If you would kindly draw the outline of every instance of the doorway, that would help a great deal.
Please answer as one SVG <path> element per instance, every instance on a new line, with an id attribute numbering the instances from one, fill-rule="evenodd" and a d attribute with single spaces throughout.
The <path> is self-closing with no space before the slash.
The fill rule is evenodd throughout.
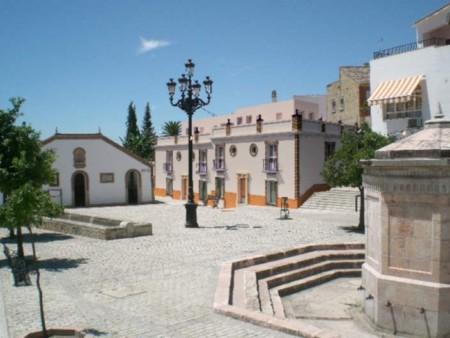
<path id="1" fill-rule="evenodd" d="M 181 197 L 182 200 L 187 200 L 188 185 L 188 181 L 187 176 L 182 176 L 182 182 L 181 180 L 182 185 Z"/>
<path id="2" fill-rule="evenodd" d="M 248 179 L 247 175 L 239 174 L 238 175 L 238 185 L 238 203 L 241 204 L 246 204 L 248 203 L 247 199 L 248 193 Z"/>
<path id="3" fill-rule="evenodd" d="M 278 193 L 277 188 L 277 181 L 266 181 L 266 204 L 269 205 L 276 206 L 277 202 L 277 197 Z"/>
<path id="4" fill-rule="evenodd" d="M 139 173 L 135 170 L 131 170 L 127 172 L 126 177 L 127 202 L 129 204 L 137 204 L 139 203 L 140 183 L 140 177 Z"/>
<path id="5" fill-rule="evenodd" d="M 78 172 L 74 173 L 72 178 L 73 194 L 73 205 L 76 207 L 85 207 L 87 204 L 87 175 L 83 172 Z"/>
<path id="6" fill-rule="evenodd" d="M 200 180 L 199 183 L 199 200 L 200 200 L 204 203 L 208 202 L 207 201 L 208 196 L 207 195 L 207 181 Z"/>

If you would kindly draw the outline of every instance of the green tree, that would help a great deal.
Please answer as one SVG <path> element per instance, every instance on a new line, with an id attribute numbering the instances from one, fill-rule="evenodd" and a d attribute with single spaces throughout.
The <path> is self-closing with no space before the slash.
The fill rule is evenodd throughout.
<path id="1" fill-rule="evenodd" d="M 0 110 L 0 190 L 7 196 L 6 203 L 0 207 L 0 226 L 17 230 L 17 252 L 19 257 L 24 257 L 22 227 L 34 224 L 47 214 L 51 215 L 53 210 L 46 207 L 53 205 L 50 196 L 44 192 L 37 194 L 36 191 L 41 191 L 42 186 L 51 182 L 55 174 L 52 165 L 54 158 L 54 153 L 48 150 L 42 151 L 39 135 L 31 126 L 24 123 L 17 125 L 17 120 L 21 115 L 20 108 L 25 100 L 18 98 L 10 99 L 13 108 L 5 110 Z M 38 200 L 31 198 L 29 189 L 34 189 L 33 193 Z"/>
<path id="2" fill-rule="evenodd" d="M 180 121 L 167 121 L 169 122 L 165 122 L 162 129 L 162 135 L 165 136 L 177 136 L 181 134 L 181 128 L 182 126 Z"/>
<path id="3" fill-rule="evenodd" d="M 128 112 L 126 125 L 127 127 L 125 139 L 121 139 L 124 147 L 137 154 L 139 153 L 139 147 L 141 138 L 139 129 L 137 125 L 136 106 L 131 101 L 128 107 Z"/>
<path id="4" fill-rule="evenodd" d="M 328 185 L 332 187 L 341 186 L 348 186 L 357 187 L 360 192 L 360 216 L 358 230 L 363 232 L 365 228 L 364 221 L 364 189 L 362 183 L 362 179 L 363 169 L 359 160 L 373 158 L 376 150 L 392 142 L 392 139 L 379 134 L 372 131 L 365 122 L 358 131 L 345 131 L 341 138 L 341 147 L 325 162 L 323 170 L 321 174 Z"/>
<path id="5" fill-rule="evenodd" d="M 142 128 L 141 132 L 140 147 L 139 155 L 143 158 L 149 160 L 154 160 L 154 146 L 156 143 L 156 135 L 152 124 L 151 117 L 151 111 L 149 103 L 147 102 L 144 115 Z"/>

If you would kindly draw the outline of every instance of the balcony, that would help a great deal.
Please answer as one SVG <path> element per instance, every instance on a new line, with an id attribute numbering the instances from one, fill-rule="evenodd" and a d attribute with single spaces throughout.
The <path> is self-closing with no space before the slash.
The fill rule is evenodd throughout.
<path id="1" fill-rule="evenodd" d="M 198 163 L 197 164 L 197 173 L 200 175 L 206 175 L 207 173 L 207 162 L 200 162 Z"/>
<path id="2" fill-rule="evenodd" d="M 169 174 L 169 175 L 173 173 L 173 163 L 169 162 L 165 162 L 167 163 L 163 163 L 163 170 L 167 173 L 165 174 Z"/>
<path id="3" fill-rule="evenodd" d="M 404 53 L 431 46 L 441 46 L 450 45 L 450 40 L 441 38 L 432 38 L 424 40 L 417 42 L 413 42 L 386 49 L 380 50 L 373 53 L 373 59 L 377 59 L 385 57 Z"/>
<path id="4" fill-rule="evenodd" d="M 219 172 L 220 171 L 225 171 L 225 160 L 222 158 L 217 158 L 219 159 L 214 159 L 213 162 L 214 170 Z"/>
<path id="5" fill-rule="evenodd" d="M 263 171 L 267 173 L 277 173 L 278 171 L 278 159 L 276 158 L 265 158 L 267 159 L 263 159 Z"/>

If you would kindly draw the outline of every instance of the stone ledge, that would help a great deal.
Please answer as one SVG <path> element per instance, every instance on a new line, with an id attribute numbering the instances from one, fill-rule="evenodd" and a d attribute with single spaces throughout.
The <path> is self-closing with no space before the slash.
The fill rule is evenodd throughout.
<path id="1" fill-rule="evenodd" d="M 103 224 L 108 223 L 108 225 L 95 224 L 95 218 L 90 218 L 90 222 L 84 221 L 79 221 L 83 218 L 77 218 L 77 221 L 66 218 L 44 218 L 44 219 L 40 228 L 63 233 L 88 237 L 98 239 L 109 240 L 152 235 L 152 223 L 137 223 L 115 220 L 102 219 Z"/>

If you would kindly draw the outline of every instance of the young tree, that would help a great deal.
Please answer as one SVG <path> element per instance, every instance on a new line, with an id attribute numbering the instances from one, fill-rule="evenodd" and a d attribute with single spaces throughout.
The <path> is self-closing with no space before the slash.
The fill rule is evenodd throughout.
<path id="1" fill-rule="evenodd" d="M 11 209 L 13 204 L 24 194 L 19 194 L 21 188 L 26 186 L 30 186 L 38 190 L 44 185 L 49 183 L 53 178 L 55 174 L 52 165 L 54 158 L 53 151 L 42 151 L 39 135 L 31 126 L 24 123 L 20 125 L 16 125 L 18 117 L 22 115 L 19 109 L 25 100 L 17 98 L 11 100 L 13 108 L 6 110 L 0 110 L 0 190 L 7 196 L 6 203 L 0 207 L 2 216 L 0 222 L 0 226 L 5 226 L 11 229 L 16 229 L 17 235 L 18 257 L 24 257 L 22 232 L 22 226 L 26 226 L 30 223 L 19 223 L 13 220 L 17 220 L 21 211 L 17 209 Z M 18 210 L 19 214 L 13 217 L 12 210 Z M 52 203 L 50 197 L 45 194 L 48 203 Z"/>
<path id="2" fill-rule="evenodd" d="M 124 147 L 135 153 L 139 153 L 140 135 L 139 129 L 137 125 L 136 107 L 133 102 L 130 102 L 128 109 L 128 113 L 126 125 L 127 127 L 126 135 L 124 139 L 121 139 Z"/>
<path id="3" fill-rule="evenodd" d="M 169 122 L 165 122 L 162 129 L 162 135 L 165 136 L 177 136 L 181 134 L 181 127 L 182 125 L 180 121 L 167 121 Z"/>
<path id="4" fill-rule="evenodd" d="M 358 230 L 364 232 L 365 227 L 364 222 L 364 189 L 362 183 L 362 179 L 363 169 L 359 160 L 373 158 L 376 150 L 392 142 L 392 139 L 376 133 L 375 134 L 365 122 L 356 132 L 352 131 L 345 131 L 341 138 L 341 146 L 325 163 L 322 173 L 321 173 L 327 184 L 333 187 L 338 186 L 348 186 L 357 187 L 360 192 L 360 214 Z"/>
<path id="5" fill-rule="evenodd" d="M 149 160 L 154 160 L 154 146 L 156 143 L 156 135 L 152 124 L 151 117 L 151 112 L 149 103 L 147 102 L 144 115 L 142 128 L 141 133 L 140 148 L 139 155 L 143 158 Z"/>

